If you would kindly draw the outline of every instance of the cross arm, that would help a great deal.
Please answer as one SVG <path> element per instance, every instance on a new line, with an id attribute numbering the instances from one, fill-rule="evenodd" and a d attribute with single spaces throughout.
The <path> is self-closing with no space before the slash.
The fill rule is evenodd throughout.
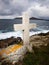
<path id="1" fill-rule="evenodd" d="M 20 30 L 24 30 L 25 28 L 23 24 L 14 24 L 14 29 L 15 31 Z M 38 26 L 34 23 L 30 24 L 29 25 L 29 29 L 32 29 L 37 27 Z"/>
<path id="2" fill-rule="evenodd" d="M 14 28 L 15 32 L 17 30 L 23 30 L 23 25 L 21 24 L 14 24 Z"/>
<path id="3" fill-rule="evenodd" d="M 38 26 L 34 23 L 32 23 L 29 25 L 29 29 L 32 29 L 37 27 Z"/>

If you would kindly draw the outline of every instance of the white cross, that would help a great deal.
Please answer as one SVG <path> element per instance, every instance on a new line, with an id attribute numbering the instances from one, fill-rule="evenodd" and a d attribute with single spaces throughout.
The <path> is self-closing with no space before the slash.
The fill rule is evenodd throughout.
<path id="1" fill-rule="evenodd" d="M 19 30 L 23 30 L 23 44 L 27 46 L 25 47 L 28 47 L 30 42 L 29 39 L 29 30 L 35 28 L 36 28 L 36 24 L 34 22 L 33 24 L 31 23 L 30 25 L 29 21 L 29 17 L 28 13 L 24 13 L 23 16 L 22 20 L 22 24 L 14 24 L 14 29 L 15 31 Z"/>

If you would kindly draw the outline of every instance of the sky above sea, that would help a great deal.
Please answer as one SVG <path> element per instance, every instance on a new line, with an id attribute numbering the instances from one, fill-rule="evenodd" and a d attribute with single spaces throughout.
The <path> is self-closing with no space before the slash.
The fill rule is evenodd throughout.
<path id="1" fill-rule="evenodd" d="M 12 19 L 16 17 L 23 16 L 21 15 L 25 12 L 29 12 L 28 13 L 30 17 L 32 16 L 34 17 L 45 18 L 49 18 L 49 0 L 0 0 L 0 19 Z"/>

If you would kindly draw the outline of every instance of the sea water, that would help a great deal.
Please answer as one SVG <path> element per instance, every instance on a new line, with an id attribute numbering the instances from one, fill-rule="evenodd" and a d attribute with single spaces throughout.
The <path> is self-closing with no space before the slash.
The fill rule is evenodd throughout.
<path id="1" fill-rule="evenodd" d="M 14 29 L 13 25 L 16 24 L 22 24 L 22 20 L 20 19 L 0 19 L 0 39 L 5 39 L 13 36 L 16 37 L 21 37 L 23 40 L 23 31 L 14 31 Z M 36 23 L 37 24 L 37 28 L 33 29 L 30 30 L 29 34 L 30 36 L 41 33 L 45 33 L 49 32 L 49 21 L 41 20 L 30 20 L 30 23 Z"/>

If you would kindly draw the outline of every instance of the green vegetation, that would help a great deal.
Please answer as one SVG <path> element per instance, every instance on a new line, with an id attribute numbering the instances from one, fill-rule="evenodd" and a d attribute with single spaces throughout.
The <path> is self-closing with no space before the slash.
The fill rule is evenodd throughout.
<path id="1" fill-rule="evenodd" d="M 49 65 L 49 45 L 45 46 L 42 46 L 38 48 L 37 47 L 33 47 L 34 51 L 34 53 L 31 53 L 27 52 L 24 59 L 23 60 L 23 65 Z"/>

